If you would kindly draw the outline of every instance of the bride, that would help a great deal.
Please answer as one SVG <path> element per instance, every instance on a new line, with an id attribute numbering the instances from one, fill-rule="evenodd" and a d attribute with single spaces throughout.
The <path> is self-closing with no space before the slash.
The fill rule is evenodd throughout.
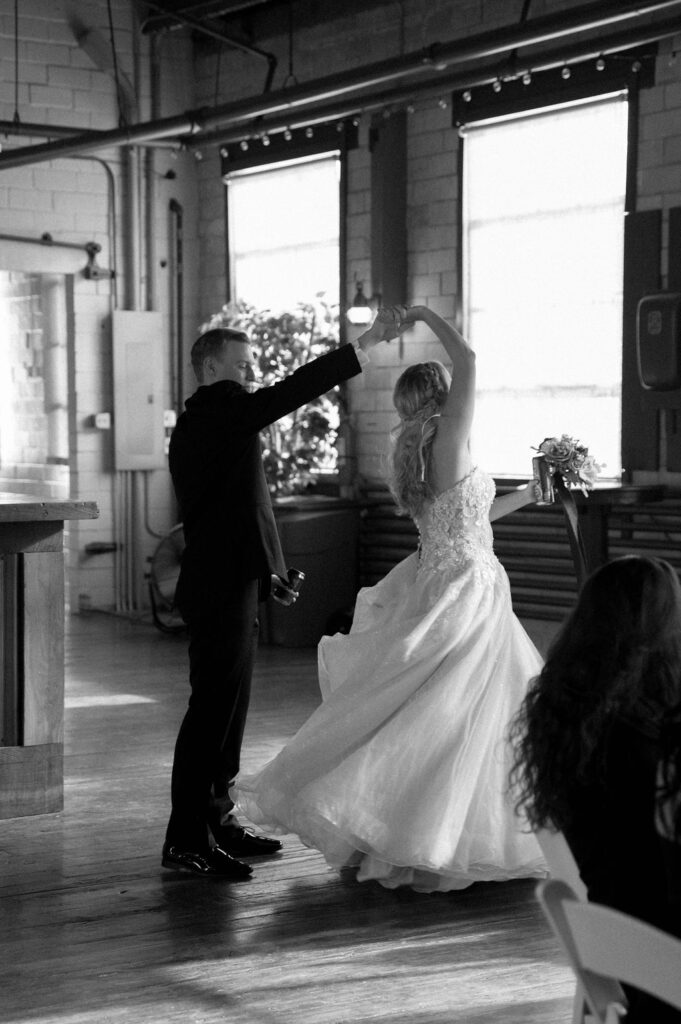
<path id="1" fill-rule="evenodd" d="M 351 633 L 322 638 L 318 653 L 322 703 L 283 750 L 257 774 L 237 779 L 237 804 L 252 821 L 278 832 L 296 832 L 305 844 L 319 849 L 333 867 L 358 866 L 357 880 L 375 879 L 390 889 L 406 884 L 420 891 L 457 890 L 476 882 L 545 875 L 545 865 L 535 838 L 516 816 L 506 782 L 512 758 L 505 735 L 532 678 L 541 670 L 541 658 L 513 612 L 507 575 L 493 553 L 490 521 L 538 499 L 534 483 L 494 500 L 494 481 L 472 462 L 469 442 L 475 397 L 475 356 L 461 335 L 426 306 L 380 310 L 377 320 L 393 325 L 393 338 L 420 320 L 436 334 L 453 366 L 451 376 L 438 360 L 408 366 L 395 385 L 394 404 L 401 421 L 394 435 L 391 487 L 399 508 L 413 517 L 420 534 L 419 550 L 402 561 L 377 585 L 359 592 Z"/>

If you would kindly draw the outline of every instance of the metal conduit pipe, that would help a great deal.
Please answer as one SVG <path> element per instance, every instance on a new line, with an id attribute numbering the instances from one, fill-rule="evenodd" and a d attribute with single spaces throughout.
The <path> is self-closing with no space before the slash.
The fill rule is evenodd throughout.
<path id="1" fill-rule="evenodd" d="M 346 118 L 383 109 L 393 104 L 405 103 L 415 99 L 442 95 L 443 91 L 456 91 L 490 85 L 500 77 L 500 68 L 498 64 L 454 75 L 447 75 L 421 83 L 418 89 L 405 85 L 392 89 L 319 107 L 297 110 L 293 116 L 281 116 L 259 120 L 251 135 L 255 138 L 287 128 L 294 129 Z M 559 54 L 555 52 L 536 53 L 529 59 L 518 61 L 517 68 L 540 72 L 560 68 L 567 63 L 599 57 L 644 45 L 681 33 L 681 23 L 677 19 L 660 22 L 646 34 L 636 29 L 600 38 L 596 44 L 584 43 L 561 49 Z M 242 125 L 229 129 L 220 130 L 195 137 L 185 144 L 190 149 L 233 143 L 249 137 L 249 129 Z"/>
<path id="2" fill-rule="evenodd" d="M 172 252 L 173 312 L 171 328 L 174 359 L 171 368 L 171 382 L 174 407 L 178 414 L 182 411 L 184 403 L 184 331 L 183 327 L 184 315 L 184 298 L 183 205 L 173 198 L 169 202 L 172 230 L 171 254 Z"/>
<path id="3" fill-rule="evenodd" d="M 114 145 L 142 143 L 148 140 L 194 134 L 198 131 L 243 123 L 254 118 L 295 113 L 297 109 L 330 100 L 338 100 L 362 89 L 371 89 L 413 76 L 446 70 L 451 66 L 511 52 L 521 47 L 535 45 L 587 31 L 596 31 L 612 25 L 664 11 L 681 10 L 681 0 L 654 0 L 636 3 L 632 0 L 619 0 L 598 5 L 588 4 L 572 10 L 497 29 L 458 41 L 434 45 L 413 53 L 331 76 L 306 85 L 292 87 L 257 97 L 132 126 L 101 132 L 87 132 L 73 138 L 19 149 L 0 154 L 0 170 L 31 164 L 70 154 Z"/>
<path id="4" fill-rule="evenodd" d="M 82 135 L 84 129 L 65 126 L 49 125 L 44 123 L 20 122 L 0 120 L 0 133 L 6 137 L 16 136 L 42 137 L 50 139 L 71 138 Z M 144 145 L 161 149 L 172 150 L 178 150 L 182 148 L 181 144 L 171 139 L 159 139 L 157 140 L 148 140 Z"/>

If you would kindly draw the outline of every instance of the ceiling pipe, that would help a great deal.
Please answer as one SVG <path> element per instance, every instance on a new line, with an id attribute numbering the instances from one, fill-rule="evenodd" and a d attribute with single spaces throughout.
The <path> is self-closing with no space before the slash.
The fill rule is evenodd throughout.
<path id="1" fill-rule="evenodd" d="M 586 42 L 556 51 L 533 54 L 531 59 L 527 58 L 515 61 L 515 71 L 502 69 L 498 63 L 455 75 L 445 75 L 420 84 L 417 89 L 407 85 L 362 97 L 296 111 L 292 116 L 280 116 L 260 120 L 248 131 L 242 125 L 195 136 L 184 142 L 186 149 L 192 149 L 233 143 L 245 139 L 258 139 L 264 135 L 287 129 L 296 129 L 336 120 L 341 120 L 387 108 L 392 105 L 435 96 L 442 97 L 443 93 L 491 85 L 497 80 L 518 77 L 524 71 L 541 72 L 561 68 L 566 64 L 593 59 L 657 42 L 681 32 L 681 25 L 678 18 L 662 22 L 648 31 L 632 30 L 599 38 L 597 44 Z"/>
<path id="2" fill-rule="evenodd" d="M 0 120 L 0 134 L 7 138 L 12 136 L 41 137 L 51 139 L 71 139 L 81 135 L 86 129 L 69 126 L 59 126 L 50 124 L 19 121 Z M 184 148 L 182 143 L 167 138 L 147 141 L 144 145 L 176 150 Z"/>
<path id="3" fill-rule="evenodd" d="M 271 53 L 244 43 L 229 36 L 217 29 L 212 27 L 205 22 L 179 11 L 170 13 L 168 16 L 179 23 L 179 25 L 191 28 L 195 31 L 206 35 L 249 55 L 256 56 L 266 60 L 269 65 L 263 92 L 269 92 L 278 63 L 275 55 Z M 166 10 L 153 0 L 147 0 L 147 5 L 161 11 Z"/>
<path id="4" fill-rule="evenodd" d="M 0 154 L 0 170 L 16 167 L 110 146 L 139 144 L 151 139 L 175 137 L 248 121 L 254 118 L 281 115 L 293 116 L 298 109 L 348 96 L 353 92 L 401 81 L 410 76 L 444 71 L 450 66 L 478 60 L 586 31 L 595 31 L 608 26 L 662 11 L 681 10 L 681 0 L 660 0 L 636 3 L 631 0 L 618 0 L 598 5 L 588 4 L 569 11 L 490 31 L 455 42 L 435 44 L 420 51 L 321 79 L 307 85 L 295 86 L 253 98 L 240 100 L 210 109 L 200 110 L 141 124 L 100 132 L 87 132 L 73 138 L 13 150 Z"/>
<path id="5" fill-rule="evenodd" d="M 269 5 L 270 0 L 237 0 L 231 3 L 220 0 L 209 2 L 202 0 L 200 2 L 184 4 L 175 12 L 182 15 L 186 14 L 207 17 L 214 17 L 231 16 L 242 11 Z M 149 33 L 168 28 L 171 29 L 179 27 L 173 20 L 173 14 L 162 13 L 147 17 L 142 21 L 141 28 L 143 33 Z"/>

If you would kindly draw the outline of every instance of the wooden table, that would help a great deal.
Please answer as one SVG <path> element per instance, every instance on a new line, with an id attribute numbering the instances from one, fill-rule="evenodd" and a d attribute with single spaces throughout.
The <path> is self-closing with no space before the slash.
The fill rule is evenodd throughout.
<path id="1" fill-rule="evenodd" d="M 63 802 L 64 636 L 64 576 L 63 529 L 65 520 L 96 518 L 99 513 L 95 503 L 66 500 L 41 500 L 32 496 L 0 492 L 0 720 L 0 819 L 62 810 Z"/>
<path id="2" fill-rule="evenodd" d="M 631 507 L 663 500 L 667 493 L 665 485 L 643 485 L 606 483 L 598 483 L 585 497 L 579 489 L 571 491 L 577 510 L 584 555 L 585 566 L 582 572 L 590 573 L 609 560 L 608 541 L 608 515 L 614 508 Z M 575 553 L 573 538 L 570 536 L 578 579 L 580 575 L 579 560 Z M 568 533 L 571 534 L 568 522 Z"/>

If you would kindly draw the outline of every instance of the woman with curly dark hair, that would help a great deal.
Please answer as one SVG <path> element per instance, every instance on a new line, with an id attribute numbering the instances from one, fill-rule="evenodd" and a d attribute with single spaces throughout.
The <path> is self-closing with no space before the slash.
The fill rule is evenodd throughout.
<path id="1" fill-rule="evenodd" d="M 511 730 L 515 756 L 510 779 L 519 807 L 532 826 L 564 832 L 591 900 L 614 908 L 681 936 L 681 841 L 678 789 L 674 804 L 673 787 L 679 779 L 681 751 L 672 744 L 667 748 L 667 830 L 663 838 L 657 799 L 663 736 L 670 713 L 681 705 L 681 587 L 672 566 L 659 558 L 630 555 L 613 560 L 593 573 L 583 586 L 577 605 L 552 643 L 542 673 L 532 682 Z M 638 1005 L 636 1019 L 648 1022 L 681 1019 L 656 1006 L 654 1016 L 647 1001 L 647 1016 Z"/>

